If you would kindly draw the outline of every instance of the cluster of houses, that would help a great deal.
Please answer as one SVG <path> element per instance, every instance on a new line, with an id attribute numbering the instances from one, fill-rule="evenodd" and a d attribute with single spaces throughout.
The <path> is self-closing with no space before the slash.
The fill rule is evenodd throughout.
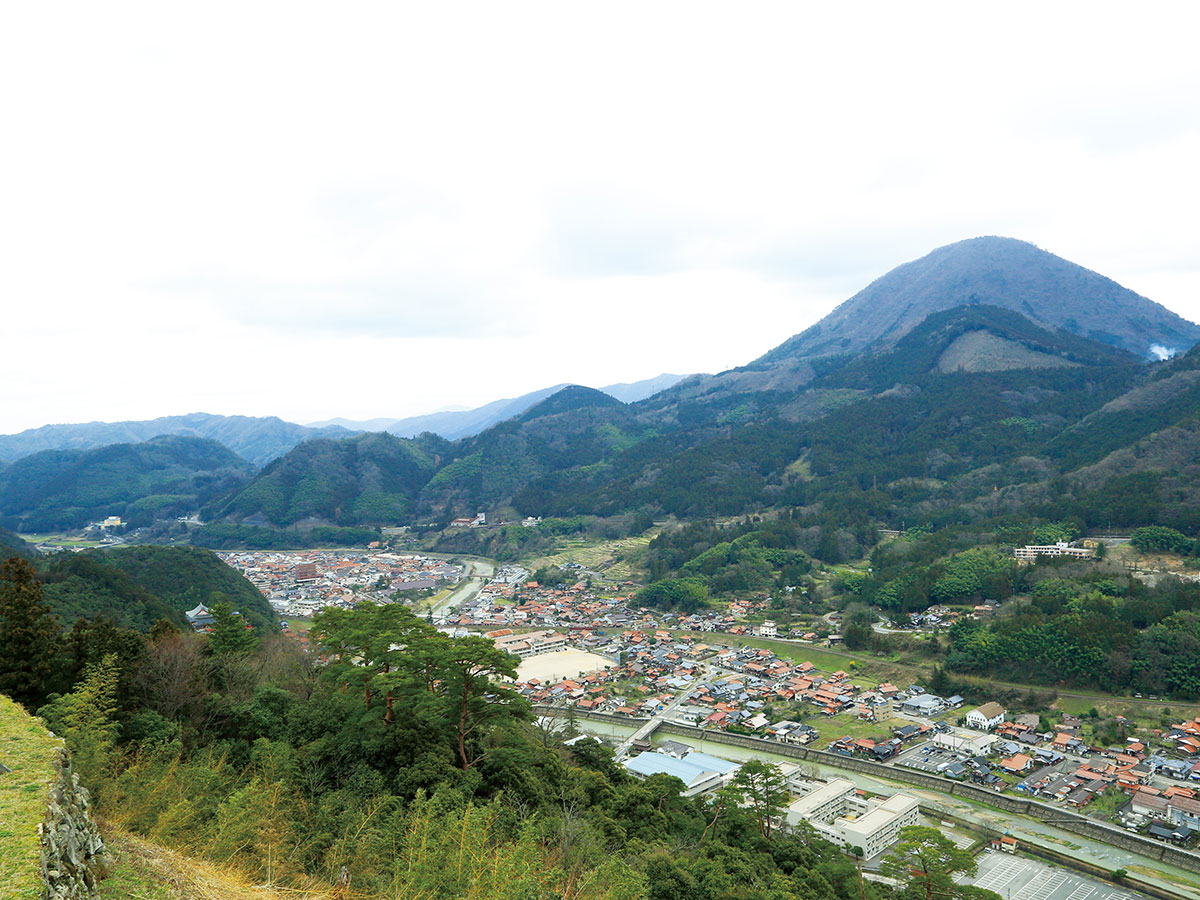
<path id="1" fill-rule="evenodd" d="M 281 616 L 309 616 L 326 607 L 350 607 L 362 600 L 389 602 L 397 593 L 437 588 L 442 584 L 456 582 L 462 578 L 463 569 L 446 561 L 407 553 L 360 551 L 307 550 L 303 551 L 231 551 L 217 554 L 229 565 L 239 571 L 252 582 Z"/>
<path id="2" fill-rule="evenodd" d="M 1176 725 L 1167 733 L 1165 740 L 1173 744 L 1175 750 L 1184 756 L 1200 758 L 1200 716 Z"/>
<path id="3" fill-rule="evenodd" d="M 517 566 L 504 566 L 499 569 L 482 591 L 445 617 L 441 624 L 447 627 L 483 631 L 528 628 L 549 628 L 589 633 L 586 640 L 572 640 L 573 646 L 582 643 L 594 648 L 607 644 L 604 632 L 634 627 L 658 627 L 650 612 L 630 609 L 627 604 L 631 594 L 603 595 L 594 591 L 582 580 L 561 587 L 544 585 L 529 579 L 529 571 Z"/>

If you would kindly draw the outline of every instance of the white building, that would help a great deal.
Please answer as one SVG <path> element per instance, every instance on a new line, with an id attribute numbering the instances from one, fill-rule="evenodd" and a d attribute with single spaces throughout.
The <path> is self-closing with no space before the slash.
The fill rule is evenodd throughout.
<path id="1" fill-rule="evenodd" d="M 830 822 L 846 813 L 852 798 L 856 797 L 856 787 L 854 783 L 845 779 L 835 778 L 803 795 L 789 805 L 786 814 L 789 824 L 794 825 L 803 820 L 813 824 Z"/>
<path id="2" fill-rule="evenodd" d="M 801 796 L 788 807 L 786 816 L 790 825 L 806 820 L 822 836 L 841 847 L 861 847 L 866 860 L 875 857 L 895 843 L 902 827 L 919 824 L 919 803 L 916 798 L 903 794 L 897 794 L 884 800 L 873 798 L 869 800 L 858 797 L 855 784 L 845 779 L 834 779 Z"/>
<path id="3" fill-rule="evenodd" d="M 1015 558 L 1023 560 L 1032 560 L 1039 556 L 1059 557 L 1066 556 L 1078 558 L 1086 558 L 1094 556 L 1095 551 L 1091 548 L 1078 548 L 1070 546 L 1067 542 L 1057 542 L 1050 545 L 1028 545 L 1022 548 L 1015 548 L 1013 552 Z"/>
<path id="4" fill-rule="evenodd" d="M 995 735 L 960 731 L 952 731 L 948 733 L 941 732 L 935 733 L 932 740 L 935 745 L 976 756 L 981 755 L 988 755 L 992 747 L 998 739 Z"/>
<path id="5" fill-rule="evenodd" d="M 967 725 L 981 731 L 987 731 L 1004 721 L 1006 711 L 995 702 L 989 702 L 976 709 L 970 710 L 966 715 L 965 720 Z"/>
<path id="6" fill-rule="evenodd" d="M 919 804 L 916 798 L 903 794 L 896 794 L 856 819 L 839 819 L 833 825 L 839 831 L 845 847 L 862 847 L 864 859 L 873 859 L 895 843 L 902 828 L 919 824 Z"/>
<path id="7" fill-rule="evenodd" d="M 777 626 L 775 622 L 771 620 L 766 620 L 759 626 L 758 630 L 759 636 L 767 638 L 773 638 L 777 637 Z"/>

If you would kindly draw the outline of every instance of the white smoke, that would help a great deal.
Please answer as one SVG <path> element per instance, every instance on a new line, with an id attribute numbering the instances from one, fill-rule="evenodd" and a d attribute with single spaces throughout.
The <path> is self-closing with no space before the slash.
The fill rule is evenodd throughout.
<path id="1" fill-rule="evenodd" d="M 1173 348 L 1169 348 L 1159 344 L 1154 344 L 1149 347 L 1149 353 L 1160 361 L 1164 361 L 1173 357 L 1177 351 Z"/>

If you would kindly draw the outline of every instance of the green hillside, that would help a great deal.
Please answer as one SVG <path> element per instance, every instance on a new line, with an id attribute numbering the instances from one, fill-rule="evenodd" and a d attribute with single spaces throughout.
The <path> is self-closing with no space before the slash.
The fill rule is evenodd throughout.
<path id="1" fill-rule="evenodd" d="M 107 566 L 120 572 L 178 612 L 186 611 L 201 603 L 211 604 L 215 595 L 230 604 L 256 626 L 274 627 L 275 616 L 265 598 L 243 575 L 223 562 L 212 552 L 198 548 L 182 547 L 138 546 L 113 549 L 95 555 Z"/>
<path id="2" fill-rule="evenodd" d="M 253 524 L 288 525 L 305 520 L 338 525 L 371 525 L 401 521 L 415 513 L 417 496 L 433 474 L 449 443 L 430 434 L 411 441 L 380 432 L 339 440 L 322 439 L 307 442 L 271 464 L 242 489 L 205 507 L 204 519 L 221 518 Z"/>
<path id="3" fill-rule="evenodd" d="M 209 551 L 190 547 L 165 547 L 148 545 L 82 553 L 61 553 L 39 561 L 39 578 L 44 582 L 43 593 L 54 614 L 67 625 L 81 619 L 105 618 L 122 627 L 145 632 L 164 619 L 183 629 L 189 627 L 182 613 L 201 603 L 210 604 L 218 599 L 228 603 L 255 626 L 273 630 L 276 619 L 268 603 L 251 583 Z"/>
<path id="4" fill-rule="evenodd" d="M 218 442 L 206 439 L 167 436 L 136 444 L 118 444 L 87 451 L 46 451 L 22 458 L 0 472 L 0 516 L 7 527 L 26 532 L 53 531 L 78 528 L 115 514 L 133 526 L 148 525 L 156 519 L 192 513 L 210 499 L 248 481 L 254 468 Z"/>
<path id="5" fill-rule="evenodd" d="M 217 441 L 256 466 L 262 466 L 303 441 L 324 436 L 343 436 L 352 432 L 335 426 L 316 428 L 286 422 L 276 417 L 221 416 L 203 413 L 192 413 L 185 415 L 162 417 L 151 420 L 48 425 L 9 435 L 0 435 L 0 460 L 10 461 L 48 450 L 89 450 L 116 444 L 140 443 L 165 435 L 204 438 Z"/>
<path id="6" fill-rule="evenodd" d="M 39 574 L 44 583 L 43 593 L 52 610 L 63 622 L 71 623 L 79 619 L 89 620 L 100 617 L 110 619 L 119 626 L 147 632 L 160 619 L 168 620 L 180 628 L 188 626 L 179 608 L 150 591 L 122 571 L 104 563 L 101 559 L 91 554 L 65 553 L 51 558 Z"/>

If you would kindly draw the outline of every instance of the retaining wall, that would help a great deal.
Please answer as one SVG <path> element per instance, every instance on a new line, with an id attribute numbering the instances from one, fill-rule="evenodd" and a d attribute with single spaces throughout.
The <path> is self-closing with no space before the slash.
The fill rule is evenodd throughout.
<path id="1" fill-rule="evenodd" d="M 41 865 L 49 900 L 92 900 L 98 896 L 98 881 L 107 871 L 107 856 L 99 831 L 90 814 L 90 797 L 73 772 L 67 751 L 60 748 L 55 761 L 56 778 L 50 789 L 46 817 L 39 826 L 41 841 Z"/>

